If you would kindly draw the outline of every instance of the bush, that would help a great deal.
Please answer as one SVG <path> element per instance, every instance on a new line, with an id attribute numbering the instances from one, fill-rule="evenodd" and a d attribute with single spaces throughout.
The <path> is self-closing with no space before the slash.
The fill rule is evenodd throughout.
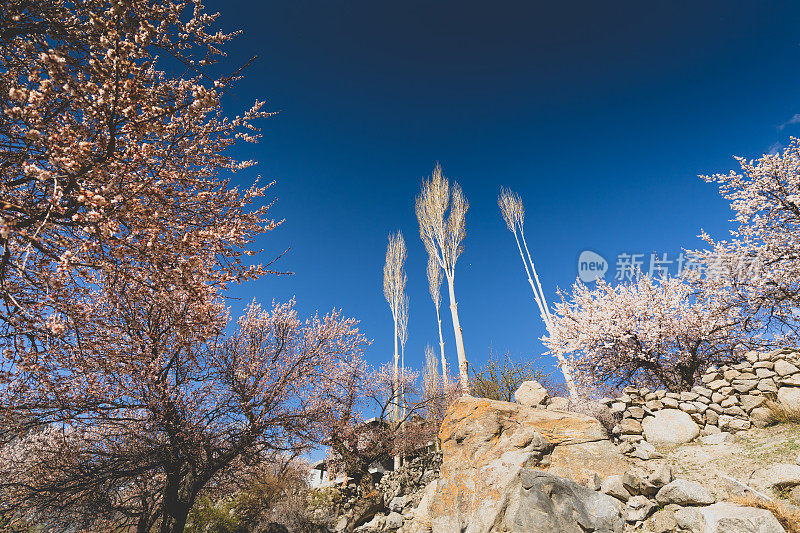
<path id="1" fill-rule="evenodd" d="M 800 410 L 790 408 L 779 402 L 773 400 L 769 400 L 764 403 L 764 405 L 770 412 L 770 422 L 776 424 L 785 424 L 800 423 Z"/>
<path id="2" fill-rule="evenodd" d="M 490 399 L 510 402 L 514 402 L 514 394 L 521 384 L 526 381 L 536 381 L 546 388 L 551 397 L 565 395 L 566 389 L 564 385 L 553 381 L 552 374 L 535 367 L 534 363 L 539 359 L 526 363 L 514 362 L 507 352 L 505 357 L 502 361 L 498 360 L 491 353 L 488 362 L 472 372 L 471 387 L 473 396 Z"/>

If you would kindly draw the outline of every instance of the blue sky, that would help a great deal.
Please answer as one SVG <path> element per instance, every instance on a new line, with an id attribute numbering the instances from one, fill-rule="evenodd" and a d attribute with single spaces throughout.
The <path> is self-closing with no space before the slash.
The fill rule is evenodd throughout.
<path id="1" fill-rule="evenodd" d="M 367 352 L 370 363 L 389 361 L 392 348 L 392 319 L 382 294 L 382 269 L 388 233 L 402 229 L 409 247 L 407 269 L 411 302 L 407 363 L 422 367 L 424 345 L 437 343 L 434 309 L 427 293 L 424 253 L 412 206 L 421 181 L 439 160 L 448 176 L 460 182 L 470 203 L 464 252 L 457 265 L 456 288 L 467 353 L 472 364 L 483 364 L 490 350 L 522 360 L 539 356 L 544 331 L 512 237 L 499 215 L 495 199 L 502 184 L 520 193 L 527 209 L 526 233 L 548 300 L 575 281 L 579 252 L 590 248 L 610 260 L 610 280 L 618 253 L 668 253 L 673 260 L 681 249 L 697 247 L 700 228 L 723 237 L 730 226 L 728 204 L 697 175 L 734 169 L 733 155 L 755 157 L 800 132 L 800 123 L 788 123 L 800 110 L 800 4 L 793 2 L 664 2 L 412 1 L 368 0 L 284 1 L 208 0 L 208 9 L 222 11 L 221 28 L 243 30 L 227 59 L 231 69 L 258 56 L 226 106 L 230 113 L 239 112 L 259 97 L 280 114 L 263 123 L 263 142 L 241 152 L 261 165 L 235 178 L 245 184 L 257 174 L 276 182 L 273 216 L 287 221 L 263 242 L 265 261 L 288 246 L 292 249 L 276 266 L 294 272 L 293 276 L 264 278 L 232 291 L 234 315 L 252 297 L 266 304 L 296 296 L 301 313 L 325 312 L 334 306 L 361 320 L 361 330 L 374 342 Z M 449 316 L 443 315 L 449 359 L 456 360 Z"/>

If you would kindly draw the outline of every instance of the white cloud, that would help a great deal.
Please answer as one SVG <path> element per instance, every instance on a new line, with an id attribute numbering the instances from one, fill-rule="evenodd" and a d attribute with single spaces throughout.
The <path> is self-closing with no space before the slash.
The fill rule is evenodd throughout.
<path id="1" fill-rule="evenodd" d="M 787 126 L 800 123 L 800 114 L 795 114 L 791 119 L 784 123 L 778 126 L 778 130 L 782 130 Z"/>
<path id="2" fill-rule="evenodd" d="M 783 150 L 783 145 L 779 142 L 774 142 L 768 149 L 767 154 L 770 155 L 774 155 L 778 153 L 782 148 Z"/>

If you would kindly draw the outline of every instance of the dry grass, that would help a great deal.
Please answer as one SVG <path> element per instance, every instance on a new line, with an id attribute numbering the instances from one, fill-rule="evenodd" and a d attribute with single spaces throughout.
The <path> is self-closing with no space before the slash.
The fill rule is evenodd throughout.
<path id="1" fill-rule="evenodd" d="M 800 511 L 795 510 L 784 504 L 778 502 L 765 500 L 751 496 L 734 497 L 730 499 L 731 502 L 746 506 L 769 510 L 772 513 L 788 533 L 800 533 Z"/>
<path id="2" fill-rule="evenodd" d="M 770 411 L 772 422 L 777 424 L 800 423 L 800 409 L 792 409 L 779 402 L 770 400 L 764 403 L 764 405 Z"/>

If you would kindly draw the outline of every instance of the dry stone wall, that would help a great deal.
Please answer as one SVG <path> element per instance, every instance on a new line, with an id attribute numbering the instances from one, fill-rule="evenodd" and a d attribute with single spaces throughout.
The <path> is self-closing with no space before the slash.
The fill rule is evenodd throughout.
<path id="1" fill-rule="evenodd" d="M 767 352 L 748 352 L 742 362 L 729 366 L 709 367 L 702 376 L 701 383 L 690 390 L 678 393 L 629 387 L 625 389 L 620 397 L 601 401 L 622 417 L 612 432 L 621 440 L 633 443 L 660 438 L 659 429 L 676 434 L 674 429 L 679 427 L 684 442 L 700 434 L 729 433 L 746 430 L 753 426 L 764 427 L 770 423 L 773 412 L 764 405 L 768 401 L 772 401 L 789 410 L 800 411 L 800 354 L 797 350 L 784 348 Z"/>

